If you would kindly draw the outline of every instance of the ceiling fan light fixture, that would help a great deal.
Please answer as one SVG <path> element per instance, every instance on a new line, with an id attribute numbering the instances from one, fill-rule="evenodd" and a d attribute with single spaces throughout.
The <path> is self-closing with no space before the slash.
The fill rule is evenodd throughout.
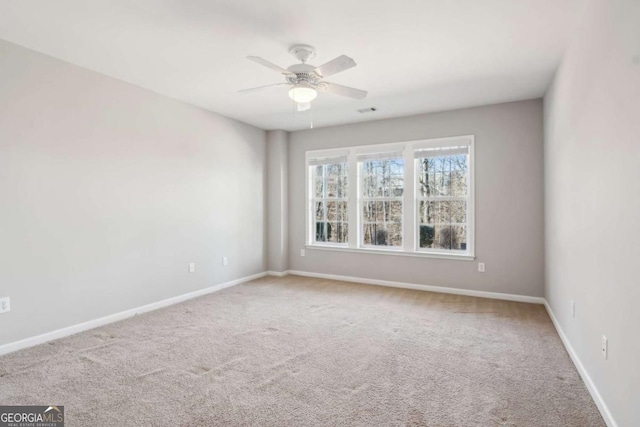
<path id="1" fill-rule="evenodd" d="M 292 65 L 286 68 L 281 67 L 260 57 L 248 55 L 248 59 L 279 73 L 284 77 L 285 82 L 268 85 L 250 89 L 240 90 L 243 94 L 266 88 L 281 86 L 287 86 L 289 97 L 294 101 L 297 112 L 311 109 L 311 103 L 318 95 L 319 91 L 359 100 L 366 98 L 368 92 L 357 89 L 325 81 L 325 78 L 355 67 L 356 63 L 353 59 L 345 55 L 341 55 L 318 67 L 308 64 L 307 61 L 315 57 L 315 48 L 307 45 L 296 45 L 291 47 L 290 53 L 302 63 Z"/>
<path id="2" fill-rule="evenodd" d="M 294 102 L 299 103 L 308 103 L 314 100 L 317 96 L 317 92 L 314 88 L 304 85 L 297 85 L 289 90 L 289 96 Z"/>

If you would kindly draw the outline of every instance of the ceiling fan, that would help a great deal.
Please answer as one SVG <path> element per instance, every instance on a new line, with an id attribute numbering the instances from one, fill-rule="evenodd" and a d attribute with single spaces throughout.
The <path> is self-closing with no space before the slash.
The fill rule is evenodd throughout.
<path id="1" fill-rule="evenodd" d="M 285 78 L 286 82 L 279 83 L 242 90 L 241 93 L 251 92 L 271 87 L 284 86 L 289 86 L 289 96 L 296 104 L 298 112 L 310 109 L 310 104 L 317 96 L 318 92 L 327 92 L 360 100 L 367 96 L 367 91 L 357 89 L 325 81 L 325 78 L 356 66 L 355 61 L 350 57 L 342 55 L 318 67 L 306 63 L 315 56 L 317 51 L 312 46 L 304 45 L 294 45 L 289 52 L 302 63 L 292 65 L 285 69 L 260 57 L 254 56 L 246 57 L 251 60 L 281 73 Z"/>

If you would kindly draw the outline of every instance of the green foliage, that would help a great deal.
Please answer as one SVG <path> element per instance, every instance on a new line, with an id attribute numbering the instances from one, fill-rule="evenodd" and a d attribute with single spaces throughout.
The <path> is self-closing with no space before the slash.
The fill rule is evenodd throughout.
<path id="1" fill-rule="evenodd" d="M 435 228 L 431 226 L 421 225 L 420 228 L 420 247 L 424 248 L 425 247 L 432 247 L 434 239 L 435 233 Z"/>
<path id="2" fill-rule="evenodd" d="M 317 222 L 316 225 L 316 241 L 323 242 L 331 241 L 330 240 L 332 236 L 332 226 L 330 223 L 326 223 L 326 235 L 325 232 L 325 223 L 323 222 Z"/>
<path id="3" fill-rule="evenodd" d="M 459 241 L 458 236 L 453 227 L 445 227 L 441 229 L 439 237 L 439 245 L 441 248 L 452 249 L 459 249 Z"/>
<path id="4" fill-rule="evenodd" d="M 388 234 L 387 230 L 383 229 L 377 229 L 375 235 L 375 239 L 374 244 L 376 245 L 387 246 L 388 244 Z"/>

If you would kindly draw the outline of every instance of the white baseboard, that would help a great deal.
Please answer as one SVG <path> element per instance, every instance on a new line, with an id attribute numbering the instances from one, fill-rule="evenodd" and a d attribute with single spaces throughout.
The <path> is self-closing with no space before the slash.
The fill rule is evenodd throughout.
<path id="1" fill-rule="evenodd" d="M 288 273 L 288 271 L 280 272 L 272 271 L 268 271 L 267 270 L 266 275 L 280 277 L 286 276 Z"/>
<path id="2" fill-rule="evenodd" d="M 18 341 L 6 344 L 0 346 L 0 355 L 2 355 L 44 343 L 108 324 L 116 322 L 140 314 L 155 310 L 201 296 L 219 291 L 223 289 L 243 283 L 266 276 L 268 274 L 264 272 L 227 282 L 196 291 L 163 300 L 103 317 L 67 327 Z"/>
<path id="3" fill-rule="evenodd" d="M 545 298 L 502 293 L 483 291 L 478 291 L 455 288 L 436 286 L 416 284 L 401 282 L 345 276 L 311 272 L 291 270 L 283 272 L 269 272 L 268 274 L 281 277 L 289 274 L 294 275 L 327 279 L 374 285 L 409 289 L 460 295 L 494 299 L 540 304 L 545 304 Z"/>
<path id="4" fill-rule="evenodd" d="M 619 427 L 591 378 L 561 327 L 547 301 L 545 299 L 544 303 L 546 310 L 554 325 L 559 336 L 578 371 L 601 414 L 608 427 Z"/>

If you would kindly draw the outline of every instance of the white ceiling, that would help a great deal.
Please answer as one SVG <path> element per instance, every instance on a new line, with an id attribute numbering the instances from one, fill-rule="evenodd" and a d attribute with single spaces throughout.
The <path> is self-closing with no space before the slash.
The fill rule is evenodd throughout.
<path id="1" fill-rule="evenodd" d="M 309 127 L 311 114 L 316 127 L 542 97 L 569 39 L 583 0 L 250 0 L 3 0 L 0 4 L 0 38 L 265 129 L 295 130 Z M 321 92 L 311 112 L 297 113 L 294 121 L 292 104 L 284 87 L 247 94 L 237 93 L 241 89 L 285 81 L 278 73 L 245 59 L 249 55 L 260 56 L 284 67 L 297 62 L 288 52 L 289 46 L 299 43 L 311 44 L 319 51 L 312 64 L 319 65 L 341 54 L 353 57 L 358 66 L 326 80 L 368 90 L 368 99 L 357 101 Z M 376 113 L 359 114 L 356 109 L 376 106 Z"/>

